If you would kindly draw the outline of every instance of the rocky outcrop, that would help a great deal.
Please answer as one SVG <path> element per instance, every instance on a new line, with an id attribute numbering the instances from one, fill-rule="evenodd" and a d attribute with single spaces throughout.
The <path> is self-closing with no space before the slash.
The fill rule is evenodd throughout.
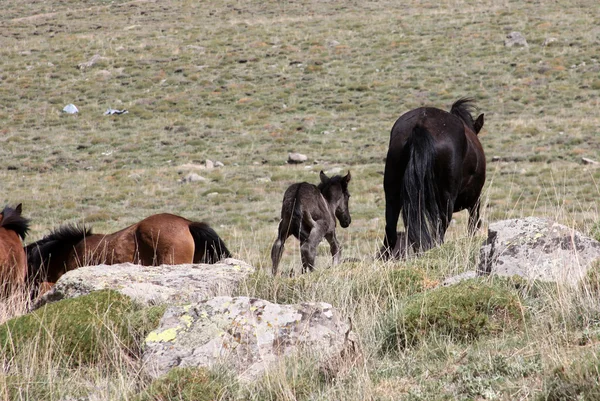
<path id="1" fill-rule="evenodd" d="M 215 365 L 226 366 L 238 373 L 243 381 L 257 378 L 272 364 L 301 350 L 307 351 L 321 361 L 331 372 L 331 366 L 343 366 L 339 359 L 356 355 L 356 342 L 348 324 L 331 305 L 321 302 L 286 305 L 273 304 L 267 301 L 245 297 L 218 297 L 192 305 L 170 307 L 162 318 L 159 328 L 148 335 L 143 358 L 149 375 L 158 376 L 175 367 L 210 367 Z"/>
<path id="2" fill-rule="evenodd" d="M 480 274 L 493 274 L 505 276 L 519 275 L 529 279 L 537 279 L 545 281 L 556 281 L 571 284 L 577 283 L 585 274 L 594 261 L 600 258 L 600 242 L 586 236 L 572 228 L 544 219 L 532 217 L 521 219 L 505 220 L 490 224 L 488 232 L 488 239 L 481 249 L 480 254 L 479 270 Z"/>
<path id="3" fill-rule="evenodd" d="M 36 303 L 35 308 L 39 307 L 47 303 L 67 298 L 71 298 L 105 289 L 113 289 L 143 304 L 183 304 L 207 299 L 219 295 L 231 295 L 233 291 L 242 280 L 255 271 L 253 267 L 242 261 L 229 258 L 220 263 L 212 264 L 165 265 L 157 266 L 142 266 L 129 263 L 110 265 L 103 265 L 84 267 L 68 272 L 61 277 L 53 288 Z"/>

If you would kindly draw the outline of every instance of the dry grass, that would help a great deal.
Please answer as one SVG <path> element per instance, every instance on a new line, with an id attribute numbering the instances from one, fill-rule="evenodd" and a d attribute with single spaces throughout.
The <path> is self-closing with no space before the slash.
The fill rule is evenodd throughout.
<path id="1" fill-rule="evenodd" d="M 598 48 L 600 10 L 592 0 L 561 2 L 478 2 L 467 0 L 392 2 L 273 1 L 248 3 L 221 0 L 209 3 L 184 0 L 44 2 L 4 1 L 0 25 L 2 69 L 0 73 L 0 159 L 1 204 L 24 203 L 24 214 L 33 220 L 29 243 L 61 223 L 87 221 L 99 232 L 113 232 L 156 212 L 170 212 L 211 223 L 237 257 L 268 271 L 284 189 L 294 181 L 318 182 L 318 170 L 352 170 L 351 227 L 339 230 L 346 263 L 299 279 L 274 280 L 260 273 L 244 293 L 299 301 L 328 300 L 351 317 L 364 350 L 364 365 L 353 367 L 347 377 L 323 384 L 312 369 L 281 369 L 280 376 L 239 393 L 265 399 L 533 399 L 590 374 L 571 367 L 582 358 L 594 359 L 599 330 L 597 297 L 588 289 L 573 290 L 532 284 L 520 289 L 524 307 L 532 313 L 523 333 L 506 333 L 465 344 L 438 335 L 397 355 L 381 355 L 381 325 L 389 309 L 401 309 L 412 295 L 397 283 L 393 271 L 414 269 L 422 275 L 421 290 L 428 291 L 443 278 L 471 268 L 481 237 L 466 239 L 466 213 L 457 213 L 445 245 L 422 258 L 401 263 L 380 263 L 373 258 L 382 242 L 384 215 L 382 176 L 390 126 L 401 113 L 419 105 L 447 108 L 459 97 L 473 96 L 487 119 L 481 137 L 488 159 L 488 178 L 484 194 L 484 221 L 533 215 L 549 217 L 591 234 L 599 226 L 600 168 L 581 165 L 581 157 L 600 159 Z M 51 355 L 32 353 L 12 362 L 1 358 L 0 389 L 11 383 L 28 390 L 13 397 L 0 390 L 3 399 L 49 399 L 129 400 L 148 385 L 139 361 L 113 356 L 100 368 L 70 368 L 56 365 Z M 185 185 L 177 181 L 206 159 L 223 161 L 225 168 L 195 171 L 209 180 Z M 27 311 L 23 298 L 0 302 L 0 322 Z M 289 239 L 282 264 L 284 272 L 300 268 L 298 243 Z M 504 36 L 514 30 L 524 33 L 530 48 L 504 48 Z M 308 154 L 310 163 L 298 167 L 284 164 L 289 150 Z M 316 264 L 328 265 L 328 248 L 322 243 Z M 81 112 L 75 116 L 60 113 L 65 104 L 75 103 Z M 103 116 L 107 107 L 129 109 L 124 116 Z M 559 380 L 551 375 L 557 367 L 569 373 Z M 98 55 L 95 65 L 77 67 Z M 547 38 L 558 39 L 544 47 Z"/>

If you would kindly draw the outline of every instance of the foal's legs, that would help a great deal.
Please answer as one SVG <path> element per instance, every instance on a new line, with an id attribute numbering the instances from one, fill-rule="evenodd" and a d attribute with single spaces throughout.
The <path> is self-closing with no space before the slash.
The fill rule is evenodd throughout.
<path id="1" fill-rule="evenodd" d="M 341 248 L 336 236 L 334 231 L 332 233 L 324 235 L 326 239 L 330 245 L 330 248 L 331 254 L 333 258 L 333 265 L 335 265 L 339 263 L 339 259 L 341 258 Z"/>
<path id="2" fill-rule="evenodd" d="M 301 256 L 303 267 L 302 272 L 313 271 L 315 266 L 315 260 L 317 251 L 317 247 L 319 243 L 323 238 L 324 235 L 323 230 L 319 225 L 314 225 L 307 239 L 303 241 L 301 239 Z"/>
<path id="3" fill-rule="evenodd" d="M 290 235 L 291 234 L 289 228 L 290 221 L 286 221 L 282 219 L 279 224 L 278 229 L 278 236 L 272 247 L 271 253 L 272 265 L 272 274 L 275 275 L 277 274 L 278 266 L 284 250 L 284 246 L 285 242 Z"/>

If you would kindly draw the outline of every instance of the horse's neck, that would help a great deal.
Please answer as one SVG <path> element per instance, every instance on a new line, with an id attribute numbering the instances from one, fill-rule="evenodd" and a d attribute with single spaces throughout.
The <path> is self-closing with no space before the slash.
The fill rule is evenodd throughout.
<path id="1" fill-rule="evenodd" d="M 335 209 L 336 209 L 335 205 L 334 205 L 329 202 L 321 191 L 319 191 L 320 195 L 321 195 L 321 199 L 329 212 L 332 218 L 335 220 Z"/>

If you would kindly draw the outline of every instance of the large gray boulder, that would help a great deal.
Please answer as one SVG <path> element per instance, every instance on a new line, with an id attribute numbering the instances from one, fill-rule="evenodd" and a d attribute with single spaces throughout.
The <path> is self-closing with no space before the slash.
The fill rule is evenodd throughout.
<path id="1" fill-rule="evenodd" d="M 93 291 L 108 289 L 113 289 L 143 304 L 149 305 L 166 303 L 171 304 L 183 304 L 207 299 L 219 295 L 231 295 L 233 291 L 242 280 L 255 271 L 253 267 L 242 261 L 229 258 L 219 263 L 213 264 L 197 264 L 146 266 L 142 266 L 129 263 L 110 265 L 103 265 L 83 267 L 68 272 L 61 277 L 53 288 L 36 302 L 35 309 L 47 303 L 88 294 Z"/>
<path id="2" fill-rule="evenodd" d="M 480 254 L 479 270 L 480 274 L 492 274 L 504 276 L 520 275 L 526 278 L 575 284 L 584 276 L 594 261 L 600 259 L 600 242 L 586 236 L 570 227 L 544 219 L 532 217 L 521 219 L 504 220 L 490 224 L 488 232 L 488 239 L 481 249 Z"/>
<path id="3" fill-rule="evenodd" d="M 318 357 L 327 368 L 344 365 L 340 360 L 344 356 L 355 355 L 356 342 L 348 324 L 331 305 L 321 302 L 286 305 L 274 304 L 264 300 L 242 297 L 217 297 L 192 305 L 169 307 L 161 320 L 159 328 L 149 334 L 146 339 L 143 359 L 148 373 L 156 377 L 175 367 L 197 367 L 226 366 L 239 374 L 241 380 L 252 380 L 258 378 L 270 365 L 303 349 Z"/>

